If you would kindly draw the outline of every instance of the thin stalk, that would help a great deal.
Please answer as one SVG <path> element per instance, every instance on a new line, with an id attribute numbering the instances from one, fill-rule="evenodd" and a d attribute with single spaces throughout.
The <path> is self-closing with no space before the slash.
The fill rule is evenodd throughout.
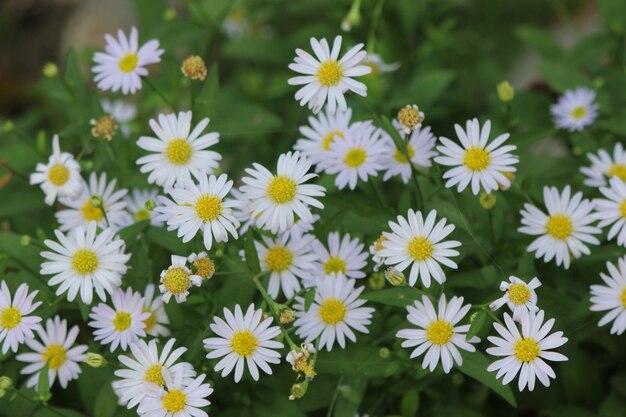
<path id="1" fill-rule="evenodd" d="M 176 108 L 164 94 L 146 77 L 142 79 L 163 101 L 165 104 L 174 110 Z"/>
<path id="2" fill-rule="evenodd" d="M 374 52 L 375 50 L 376 36 L 376 32 L 377 28 L 383 8 L 384 2 L 386 0 L 378 0 L 373 11 L 372 15 L 371 24 L 368 36 L 368 41 L 367 52 L 370 54 Z"/>

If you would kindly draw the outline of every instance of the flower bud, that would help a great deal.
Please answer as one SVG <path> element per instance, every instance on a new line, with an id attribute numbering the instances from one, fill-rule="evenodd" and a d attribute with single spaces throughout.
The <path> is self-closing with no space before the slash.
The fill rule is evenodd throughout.
<path id="1" fill-rule="evenodd" d="M 295 319 L 295 311 L 289 308 L 285 308 L 280 311 L 280 315 L 279 318 L 280 324 L 285 325 L 292 323 Z"/>
<path id="2" fill-rule="evenodd" d="M 505 80 L 497 84 L 497 93 L 499 98 L 502 102 L 507 103 L 514 99 L 515 92 L 513 86 L 509 82 Z"/>
<path id="3" fill-rule="evenodd" d="M 90 366 L 94 368 L 98 368 L 103 367 L 107 365 L 107 361 L 106 360 L 102 355 L 95 353 L 91 352 L 87 352 L 86 357 L 84 361 L 86 363 Z"/>
<path id="4" fill-rule="evenodd" d="M 496 204 L 496 197 L 494 194 L 482 192 L 479 197 L 479 200 L 481 207 L 487 210 L 491 210 Z"/>
<path id="5" fill-rule="evenodd" d="M 303 398 L 306 393 L 308 388 L 309 382 L 308 378 L 307 380 L 306 378 L 303 382 L 299 383 L 295 383 L 291 388 L 290 397 L 289 395 L 289 400 L 293 400 Z"/>
<path id="6" fill-rule="evenodd" d="M 93 207 L 96 208 L 101 208 L 103 205 L 103 201 L 101 196 L 97 195 L 92 195 L 90 198 L 90 202 Z"/>
<path id="7" fill-rule="evenodd" d="M 42 72 L 45 77 L 49 78 L 53 78 L 57 76 L 59 72 L 57 65 L 51 62 L 47 62 L 43 67 Z"/>
<path id="8" fill-rule="evenodd" d="M 12 121 L 10 120 L 6 120 L 2 125 L 2 131 L 6 133 L 8 133 L 12 131 L 14 127 L 14 125 Z"/>
<path id="9" fill-rule="evenodd" d="M 177 13 L 175 9 L 173 8 L 167 8 L 163 13 L 163 20 L 167 21 L 171 21 L 175 19 L 177 17 Z"/>
<path id="10" fill-rule="evenodd" d="M 156 202 L 154 200 L 150 199 L 149 199 L 145 202 L 144 207 L 145 209 L 150 212 L 154 210 L 156 206 Z"/>
<path id="11" fill-rule="evenodd" d="M 384 273 L 380 272 L 374 272 L 376 273 L 372 273 L 368 279 L 368 283 L 370 288 L 375 290 L 379 290 L 385 287 L 385 277 Z"/>
<path id="12" fill-rule="evenodd" d="M 20 238 L 20 244 L 23 246 L 29 246 L 32 240 L 30 236 L 28 235 L 22 235 Z"/>
<path id="13" fill-rule="evenodd" d="M 385 272 L 385 277 L 386 279 L 391 285 L 396 286 L 402 286 L 406 284 L 406 278 L 404 274 L 396 269 L 392 267 L 389 267 Z"/>
<path id="14" fill-rule="evenodd" d="M 387 348 L 385 347 L 383 347 L 379 349 L 379 354 L 380 358 L 384 359 L 388 359 L 390 356 L 391 355 L 391 351 Z"/>
<path id="15" fill-rule="evenodd" d="M 396 117 L 397 121 L 401 124 L 403 132 L 406 134 L 410 134 L 414 130 L 420 128 L 423 121 L 425 117 L 423 112 L 419 111 L 418 105 L 412 104 L 414 105 L 407 105 L 401 109 L 398 113 Z"/>
<path id="16" fill-rule="evenodd" d="M 6 376 L 1 376 L 0 379 L 0 389 L 8 389 L 12 388 L 13 384 L 13 382 L 11 378 Z"/>
<path id="17" fill-rule="evenodd" d="M 207 73 L 207 69 L 204 60 L 199 56 L 192 55 L 185 59 L 182 64 L 181 70 L 185 77 L 189 78 L 193 80 L 205 80 Z"/>

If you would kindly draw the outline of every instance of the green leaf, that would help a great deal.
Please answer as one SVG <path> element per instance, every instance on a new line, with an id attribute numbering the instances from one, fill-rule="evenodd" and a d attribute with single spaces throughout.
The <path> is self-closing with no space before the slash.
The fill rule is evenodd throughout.
<path id="1" fill-rule="evenodd" d="M 622 0 L 599 0 L 599 9 L 605 21 L 606 26 L 613 32 L 618 34 L 622 34 L 626 33 L 626 3 Z"/>
<path id="2" fill-rule="evenodd" d="M 626 136 L 626 118 L 620 115 L 620 117 L 602 120 L 598 120 L 596 123 L 598 126 L 612 133 L 622 136 Z"/>
<path id="3" fill-rule="evenodd" d="M 552 61 L 544 61 L 538 65 L 539 69 L 545 80 L 551 87 L 558 91 L 562 91 L 580 86 L 590 86 L 590 81 L 576 69 L 565 63 Z"/>
<path id="4" fill-rule="evenodd" d="M 65 63 L 64 78 L 66 84 L 71 93 L 78 100 L 84 93 L 83 83 L 81 74 L 80 69 L 80 65 L 78 57 L 75 50 L 70 48 L 67 55 Z"/>
<path id="5" fill-rule="evenodd" d="M 126 243 L 128 245 L 132 244 L 142 232 L 144 232 L 150 225 L 150 220 L 144 220 L 139 222 L 132 224 L 122 229 L 118 232 L 121 239 L 123 239 Z"/>
<path id="6" fill-rule="evenodd" d="M 463 373 L 480 382 L 507 401 L 511 406 L 516 407 L 517 405 L 514 395 L 509 385 L 503 385 L 500 380 L 495 379 L 496 372 L 488 372 L 487 369 L 490 364 L 489 359 L 480 352 L 462 352 L 463 363 L 459 370 Z"/>
<path id="7" fill-rule="evenodd" d="M 4 275 L 8 262 L 9 258 L 7 255 L 2 253 L 1 255 L 0 253 L 0 276 L 3 275 Z"/>
<path id="8" fill-rule="evenodd" d="M 316 366 L 316 370 L 321 373 L 350 376 L 365 378 L 384 377 L 390 376 L 397 372 L 400 368 L 399 364 L 390 358 L 384 359 L 380 357 L 378 348 L 374 346 L 367 346 L 351 345 L 343 350 L 336 349 L 331 352 L 323 351 L 319 352 Z"/>
<path id="9" fill-rule="evenodd" d="M 8 232 L 0 232 L 0 253 L 5 253 L 12 260 L 20 264 L 24 269 L 29 271 L 39 277 L 39 269 L 42 259 L 36 246 L 32 244 L 25 246 L 21 245 L 21 236 L 17 234 Z"/>
<path id="10" fill-rule="evenodd" d="M 114 392 L 111 385 L 110 381 L 107 381 L 100 389 L 94 405 L 94 417 L 112 417 L 116 414 L 117 404 L 117 397 Z"/>
<path id="11" fill-rule="evenodd" d="M 516 35 L 534 52 L 546 58 L 553 59 L 557 59 L 563 56 L 563 51 L 548 33 L 543 30 L 528 26 L 524 26 L 516 29 Z"/>
<path id="12" fill-rule="evenodd" d="M 387 305 L 405 308 L 407 306 L 413 304 L 416 300 L 420 300 L 424 294 L 422 291 L 412 287 L 398 287 L 389 289 L 385 289 L 377 291 L 373 291 L 362 294 L 360 298 L 370 301 Z"/>
<path id="13" fill-rule="evenodd" d="M 400 405 L 401 412 L 403 417 L 416 417 L 419 408 L 420 398 L 420 391 L 417 389 L 409 389 L 402 398 Z"/>
<path id="14" fill-rule="evenodd" d="M 145 231 L 145 236 L 152 242 L 166 249 L 170 252 L 174 254 L 181 254 L 186 253 L 185 246 L 182 242 L 176 235 L 176 233 L 168 231 L 164 228 L 150 227 Z"/>
<path id="15" fill-rule="evenodd" d="M 401 105 L 406 104 L 406 97 L 414 97 L 417 105 L 421 108 L 428 108 L 441 96 L 456 77 L 455 73 L 449 70 L 441 69 L 436 69 L 429 72 L 422 73 L 422 72 L 413 75 L 412 80 L 408 86 L 401 95 L 402 99 L 396 100 L 391 104 L 396 105 Z"/>
<path id="16" fill-rule="evenodd" d="M 256 273 L 260 272 L 260 265 L 258 255 L 254 243 L 254 232 L 252 228 L 249 228 L 245 236 L 244 249 L 246 263 L 250 271 L 256 274 Z"/>
<path id="17" fill-rule="evenodd" d="M 38 380 L 37 385 L 37 392 L 38 396 L 45 405 L 51 396 L 50 392 L 49 379 L 49 362 L 46 362 L 44 366 L 40 371 Z"/>
<path id="18" fill-rule="evenodd" d="M 308 288 L 305 294 L 304 301 L 304 308 L 305 312 L 308 312 L 314 300 L 315 296 L 315 289 L 313 288 Z"/>
<path id="19" fill-rule="evenodd" d="M 338 395 L 334 410 L 334 417 L 354 417 L 358 410 L 363 398 L 367 384 L 366 380 L 360 378 L 356 378 L 344 378 L 341 384 L 337 387 Z"/>
<path id="20" fill-rule="evenodd" d="M 475 336 L 479 334 L 486 326 L 491 321 L 491 317 L 489 313 L 483 309 L 475 313 L 475 315 L 470 325 L 470 328 L 466 335 L 466 339 L 470 339 Z"/>

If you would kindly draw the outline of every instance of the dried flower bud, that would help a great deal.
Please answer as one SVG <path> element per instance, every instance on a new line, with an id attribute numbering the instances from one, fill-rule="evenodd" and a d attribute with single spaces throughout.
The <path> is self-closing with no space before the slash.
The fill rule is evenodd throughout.
<path id="1" fill-rule="evenodd" d="M 187 77 L 193 80 L 205 80 L 207 73 L 207 69 L 204 61 L 201 57 L 193 55 L 195 56 L 190 56 L 183 61 L 181 68 L 182 73 Z"/>
<path id="2" fill-rule="evenodd" d="M 396 119 L 400 123 L 405 134 L 410 134 L 414 130 L 420 128 L 423 121 L 425 117 L 424 113 L 420 111 L 417 105 L 407 105 L 398 112 Z"/>
<path id="3" fill-rule="evenodd" d="M 103 138 L 111 142 L 113 136 L 117 130 L 118 126 L 113 117 L 109 115 L 104 115 L 97 120 L 91 120 L 90 123 L 93 127 L 91 131 L 92 135 L 97 138 Z"/>
<path id="4" fill-rule="evenodd" d="M 280 311 L 280 316 L 279 318 L 280 324 L 285 325 L 292 323 L 295 319 L 295 311 L 289 308 L 285 308 Z"/>

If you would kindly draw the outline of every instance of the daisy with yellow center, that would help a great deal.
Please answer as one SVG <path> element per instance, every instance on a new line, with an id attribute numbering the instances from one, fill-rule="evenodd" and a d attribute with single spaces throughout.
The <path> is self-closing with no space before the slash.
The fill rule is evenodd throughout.
<path id="1" fill-rule="evenodd" d="M 56 241 L 47 239 L 43 243 L 52 251 L 43 251 L 40 255 L 48 261 L 42 263 L 40 273 L 44 275 L 53 275 L 47 283 L 51 286 L 59 285 L 56 291 L 56 296 L 67 293 L 67 301 L 72 301 L 79 295 L 84 303 L 91 304 L 94 290 L 101 301 L 106 301 L 106 293 L 112 294 L 113 290 L 121 285 L 121 276 L 127 272 L 126 264 L 130 257 L 125 251 L 125 243 L 114 234 L 113 230 L 106 228 L 97 234 L 97 222 L 90 222 L 86 229 L 79 227 L 66 235 L 55 229 Z"/>
<path id="2" fill-rule="evenodd" d="M 588 153 L 587 156 L 591 163 L 590 166 L 580 168 L 580 172 L 585 175 L 584 184 L 591 187 L 600 187 L 607 186 L 608 180 L 614 177 L 618 177 L 621 181 L 626 182 L 626 150 L 621 142 L 617 142 L 614 146 L 612 154 L 604 149 L 600 149 L 596 154 Z"/>
<path id="3" fill-rule="evenodd" d="M 510 382 L 519 374 L 518 389 L 522 392 L 527 386 L 530 391 L 534 390 L 536 378 L 546 387 L 550 385 L 550 379 L 556 376 L 553 370 L 545 361 L 566 361 L 567 357 L 551 350 L 558 348 L 566 343 L 568 339 L 564 337 L 561 331 L 549 334 L 555 321 L 551 319 L 544 322 L 544 313 L 542 309 L 536 313 L 525 310 L 520 313 L 519 327 L 508 314 L 504 312 L 504 320 L 506 327 L 498 323 L 494 323 L 494 328 L 500 336 L 489 336 L 488 340 L 495 346 L 487 349 L 487 353 L 502 358 L 497 360 L 490 365 L 487 370 L 491 372 L 497 371 L 496 378 L 502 378 L 502 383 L 506 385 Z"/>
<path id="4" fill-rule="evenodd" d="M 443 177 L 446 182 L 445 186 L 449 189 L 456 186 L 458 193 L 470 186 L 473 194 L 478 195 L 481 189 L 487 193 L 498 190 L 500 186 L 507 188 L 511 185 L 510 179 L 505 173 L 514 173 L 516 170 L 515 166 L 519 161 L 518 157 L 510 153 L 517 148 L 513 145 L 503 145 L 509 138 L 509 133 L 501 134 L 489 143 L 491 124 L 489 120 L 481 127 L 477 118 L 467 121 L 465 130 L 459 125 L 454 125 L 461 147 L 450 139 L 443 137 L 438 138 L 441 144 L 437 149 L 441 155 L 435 158 L 436 163 L 453 168 L 445 172 Z"/>
<path id="5" fill-rule="evenodd" d="M 397 148 L 392 138 L 387 134 L 384 135 L 385 143 L 385 150 L 382 162 L 384 172 L 383 181 L 387 181 L 398 174 L 406 185 L 410 180 L 412 173 L 411 165 L 421 168 L 426 169 L 432 166 L 432 158 L 438 154 L 433 150 L 437 139 L 431 132 L 430 127 L 421 127 L 411 131 L 406 143 L 407 147 L 408 159 L 403 150 Z M 395 119 L 392 124 L 402 133 L 400 124 Z"/>
<path id="6" fill-rule="evenodd" d="M 397 223 L 390 221 L 389 226 L 393 232 L 382 232 L 385 239 L 381 242 L 383 247 L 378 253 L 386 265 L 391 265 L 401 273 L 411 265 L 408 284 L 414 286 L 419 278 L 427 289 L 431 284 L 431 277 L 441 284 L 447 280 L 440 264 L 456 270 L 457 264 L 449 258 L 460 255 L 454 248 L 461 246 L 460 242 L 452 240 L 445 240 L 456 227 L 451 224 L 446 224 L 447 220 L 443 218 L 436 222 L 437 212 L 433 209 L 424 220 L 421 212 L 409 209 L 407 217 L 397 216 Z"/>
<path id="7" fill-rule="evenodd" d="M 204 339 L 204 346 L 209 352 L 206 358 L 211 359 L 222 358 L 215 367 L 215 372 L 221 372 L 222 378 L 234 371 L 234 382 L 240 382 L 246 367 L 255 381 L 259 380 L 259 369 L 269 375 L 273 374 L 269 364 L 279 364 L 281 355 L 276 350 L 283 349 L 283 344 L 274 340 L 280 333 L 280 328 L 276 326 L 270 326 L 274 320 L 270 317 L 263 319 L 263 310 L 257 309 L 252 303 L 244 314 L 240 306 L 236 305 L 233 312 L 224 307 L 224 320 L 216 316 L 210 326 L 211 330 L 215 333 L 215 337 Z"/>
<path id="8" fill-rule="evenodd" d="M 124 94 L 133 94 L 142 88 L 141 77 L 149 75 L 145 66 L 161 62 L 160 58 L 164 51 L 160 49 L 158 40 L 150 40 L 139 48 L 138 41 L 138 31 L 133 26 L 128 37 L 122 30 L 118 30 L 117 39 L 109 34 L 105 35 L 106 44 L 104 52 L 96 52 L 93 59 L 96 65 L 92 67 L 92 71 L 95 75 L 94 80 L 102 91 L 110 90 L 114 92 L 120 91 Z"/>
<path id="9" fill-rule="evenodd" d="M 247 168 L 245 171 L 248 176 L 243 177 L 242 181 L 245 185 L 240 188 L 243 199 L 249 201 L 250 217 L 254 218 L 256 226 L 275 233 L 288 231 L 295 223 L 297 217 L 302 221 L 313 222 L 310 206 L 322 209 L 324 205 L 316 199 L 325 195 L 325 187 L 305 183 L 318 175 L 310 173 L 311 163 L 308 159 L 298 152 L 290 152 L 280 155 L 277 164 L 276 174 L 272 173 L 260 164 L 254 163 L 252 168 Z"/>
<path id="10" fill-rule="evenodd" d="M 491 310 L 497 310 L 506 303 L 513 313 L 513 319 L 517 321 L 520 317 L 522 311 L 528 311 L 535 312 L 538 310 L 537 303 L 537 297 L 535 289 L 542 285 L 539 279 L 535 277 L 528 283 L 515 276 L 511 276 L 508 281 L 502 281 L 500 285 L 500 290 L 504 292 L 502 296 L 490 304 Z"/>
<path id="11" fill-rule="evenodd" d="M 611 334 L 622 335 L 626 329 L 626 257 L 618 258 L 617 265 L 607 261 L 608 274 L 603 272 L 599 274 L 605 285 L 591 285 L 591 311 L 599 311 L 606 312 L 604 316 L 599 320 L 598 326 L 603 326 L 613 322 L 610 331 Z"/>
<path id="12" fill-rule="evenodd" d="M 162 298 L 156 294 L 156 286 L 150 283 L 145 288 L 143 296 L 143 313 L 149 313 L 149 317 L 143 321 L 146 325 L 145 330 L 148 335 L 156 337 L 161 336 L 170 336 L 170 331 L 168 327 L 170 323 L 167 315 L 165 311 L 165 307 Z"/>
<path id="13" fill-rule="evenodd" d="M 336 36 L 331 49 L 326 39 L 319 40 L 311 38 L 310 43 L 316 57 L 301 49 L 296 49 L 296 56 L 293 63 L 289 65 L 290 69 L 303 75 L 293 77 L 288 80 L 289 85 L 304 85 L 296 92 L 295 97 L 301 106 L 307 105 L 314 113 L 318 113 L 326 103 L 331 114 L 338 108 L 346 111 L 347 105 L 344 96 L 344 92 L 351 91 L 361 96 L 366 96 L 367 90 L 366 85 L 353 79 L 353 78 L 371 73 L 371 66 L 361 64 L 368 54 L 362 50 L 364 44 L 359 44 L 353 47 L 344 55 L 340 58 L 342 40 L 341 36 Z"/>
<path id="14" fill-rule="evenodd" d="M 342 349 L 346 347 L 346 339 L 356 343 L 355 331 L 363 333 L 369 333 L 367 327 L 370 323 L 374 309 L 369 307 L 364 307 L 365 301 L 358 298 L 365 287 L 355 288 L 355 280 L 346 278 L 343 274 L 339 274 L 334 277 L 320 277 L 316 278 L 314 300 L 310 308 L 306 309 L 304 298 L 296 297 L 294 306 L 296 319 L 293 325 L 296 329 L 296 334 L 303 339 L 307 344 L 319 339 L 317 348 L 331 350 L 336 341 Z"/>
<path id="15" fill-rule="evenodd" d="M 364 245 L 356 238 L 352 239 L 349 233 L 342 236 L 337 232 L 330 232 L 327 241 L 328 244 L 327 248 L 321 241 L 317 240 L 313 243 L 313 250 L 318 259 L 314 272 L 313 281 L 315 276 L 324 277 L 324 276 L 333 277 L 341 274 L 349 278 L 361 279 L 366 277 L 364 270 L 367 264 L 367 252 L 364 251 Z"/>
<path id="16" fill-rule="evenodd" d="M 87 345 L 74 345 L 79 332 L 78 326 L 72 327 L 68 332 L 66 320 L 61 320 L 59 316 L 46 320 L 45 328 L 38 324 L 36 330 L 39 341 L 32 337 L 27 338 L 25 342 L 32 352 L 16 355 L 17 360 L 29 364 L 19 373 L 30 376 L 25 385 L 30 388 L 36 387 L 40 377 L 41 370 L 48 364 L 48 376 L 49 386 L 52 387 L 58 378 L 61 387 L 66 388 L 69 382 L 78 378 L 81 371 L 79 364 L 84 361 Z"/>
<path id="17" fill-rule="evenodd" d="M 185 302 L 192 286 L 200 286 L 202 282 L 202 277 L 193 273 L 186 265 L 188 258 L 172 254 L 171 259 L 171 265 L 168 269 L 161 271 L 159 289 L 162 294 L 161 299 L 167 304 L 173 295 L 177 303 Z"/>
<path id="18" fill-rule="evenodd" d="M 405 339 L 402 343 L 402 347 L 414 349 L 409 357 L 412 359 L 425 353 L 422 364 L 422 368 L 434 371 L 440 360 L 445 373 L 449 373 L 455 363 L 458 367 L 462 365 L 462 359 L 459 349 L 474 353 L 475 348 L 472 344 L 480 341 L 478 337 L 466 338 L 470 325 L 457 325 L 467 314 L 472 305 L 463 305 L 463 297 L 452 297 L 448 303 L 443 293 L 439 299 L 437 310 L 433 305 L 430 299 L 424 294 L 421 302 L 417 301 L 412 305 L 407 306 L 407 320 L 418 328 L 404 329 L 397 332 L 396 338 Z"/>
<path id="19" fill-rule="evenodd" d="M 584 87 L 579 87 L 575 89 L 565 91 L 563 95 L 559 97 L 558 102 L 551 106 L 550 110 L 553 117 L 555 125 L 559 128 L 565 129 L 571 132 L 580 131 L 594 122 L 598 115 L 599 104 L 595 103 L 596 95 L 595 91 Z"/>
<path id="20" fill-rule="evenodd" d="M 568 270 L 572 258 L 578 258 L 589 254 L 590 250 L 587 245 L 599 245 L 599 240 L 593 235 L 601 233 L 601 229 L 592 225 L 595 221 L 592 211 L 594 206 L 590 200 L 584 199 L 581 191 L 572 196 L 570 186 L 566 186 L 561 194 L 555 187 L 544 187 L 543 194 L 547 211 L 547 215 L 532 204 L 526 203 L 521 211 L 522 219 L 522 226 L 517 230 L 525 234 L 539 236 L 528 246 L 528 252 L 535 252 L 535 258 L 543 258 L 544 262 L 549 262 L 554 258 L 558 266 L 562 265 Z"/>
<path id="21" fill-rule="evenodd" d="M 2 354 L 6 354 L 10 350 L 17 352 L 18 346 L 23 343 L 27 338 L 32 339 L 34 336 L 33 332 L 42 318 L 31 314 L 42 304 L 40 301 L 34 302 L 34 298 L 39 292 L 36 290 L 30 293 L 28 285 L 24 283 L 19 286 L 12 297 L 6 281 L 0 281 L 0 342 L 3 342 L 2 347 Z"/>
<path id="22" fill-rule="evenodd" d="M 609 187 L 601 187 L 600 192 L 606 197 L 602 199 L 594 199 L 594 206 L 595 210 L 593 217 L 599 221 L 598 227 L 603 228 L 611 225 L 607 238 L 610 240 L 616 238 L 618 244 L 626 248 L 626 183 L 616 176 L 609 179 Z"/>
<path id="23" fill-rule="evenodd" d="M 104 345 L 110 344 L 111 353 L 119 346 L 123 351 L 127 350 L 130 345 L 138 341 L 140 337 L 145 337 L 146 320 L 150 318 L 150 313 L 143 310 L 143 299 L 140 293 L 135 292 L 129 287 L 125 292 L 118 288 L 112 294 L 112 307 L 103 303 L 93 307 L 88 317 L 92 320 L 87 324 L 94 329 L 94 340 L 99 341 Z"/>

